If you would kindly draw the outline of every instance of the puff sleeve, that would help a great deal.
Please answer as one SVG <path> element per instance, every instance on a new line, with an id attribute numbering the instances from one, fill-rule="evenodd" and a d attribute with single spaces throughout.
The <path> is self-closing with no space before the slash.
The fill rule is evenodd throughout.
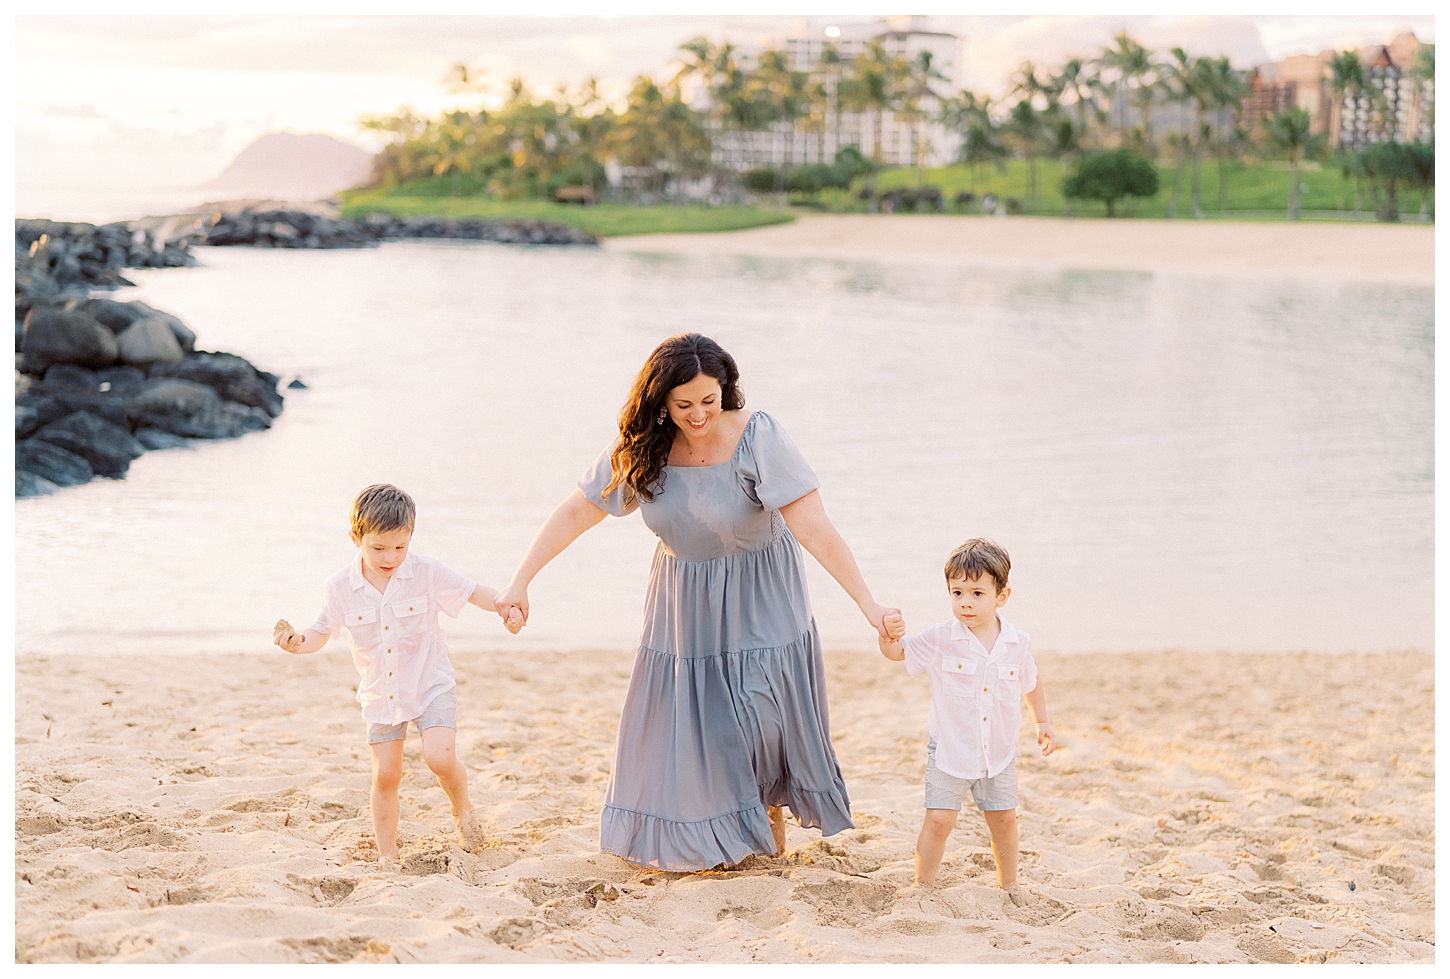
<path id="1" fill-rule="evenodd" d="M 624 501 L 625 485 L 616 486 L 606 497 L 603 492 L 612 478 L 611 455 L 618 442 L 617 439 L 600 455 L 578 481 L 577 486 L 589 501 L 607 513 L 616 517 L 628 515 L 638 508 L 639 500 L 637 494 L 627 505 Z"/>
<path id="2" fill-rule="evenodd" d="M 819 480 L 794 443 L 779 424 L 765 412 L 757 411 L 748 422 L 742 438 L 738 468 L 744 490 L 750 498 L 768 510 L 776 510 L 795 501 L 820 487 Z"/>

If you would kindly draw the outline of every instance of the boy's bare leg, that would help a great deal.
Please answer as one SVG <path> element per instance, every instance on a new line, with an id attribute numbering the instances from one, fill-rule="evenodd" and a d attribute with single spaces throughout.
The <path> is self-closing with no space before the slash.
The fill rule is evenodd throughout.
<path id="1" fill-rule="evenodd" d="M 784 852 L 786 840 L 786 824 L 783 806 L 768 806 L 768 815 L 776 848 L 773 856 L 780 856 Z"/>
<path id="2" fill-rule="evenodd" d="M 404 740 L 397 740 L 370 745 L 373 764 L 373 775 L 370 799 L 371 818 L 380 858 L 396 860 L 398 856 L 397 831 L 399 816 L 398 789 L 402 773 Z"/>
<path id="3" fill-rule="evenodd" d="M 943 856 L 946 843 L 954 827 L 958 814 L 957 810 L 945 809 L 927 809 L 922 828 L 918 838 L 915 857 L 915 882 L 928 887 L 934 886 L 939 865 Z"/>
<path id="4" fill-rule="evenodd" d="M 1015 809 L 983 811 L 991 837 L 991 844 L 998 872 L 999 888 L 1010 889 L 1016 884 L 1018 865 L 1018 849 L 1019 841 Z"/>
<path id="5" fill-rule="evenodd" d="M 456 756 L 456 730 L 442 726 L 434 726 L 422 731 L 423 752 L 425 761 L 449 799 L 453 817 L 465 848 L 471 852 L 486 842 L 482 827 L 472 811 L 468 795 L 466 768 Z"/>

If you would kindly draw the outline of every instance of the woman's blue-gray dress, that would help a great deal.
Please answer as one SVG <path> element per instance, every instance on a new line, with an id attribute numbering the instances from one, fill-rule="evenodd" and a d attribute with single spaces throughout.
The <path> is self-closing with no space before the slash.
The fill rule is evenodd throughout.
<path id="1" fill-rule="evenodd" d="M 601 822 L 601 850 L 633 862 L 673 871 L 704 869 L 776 850 L 765 807 L 786 805 L 803 826 L 820 828 L 826 836 L 852 827 L 847 791 L 830 741 L 822 655 L 804 579 L 802 551 L 778 511 L 818 487 L 818 480 L 790 438 L 770 415 L 756 411 L 748 420 L 732 460 L 710 467 L 667 467 L 652 502 L 623 503 L 621 489 L 602 495 L 612 473 L 607 449 L 577 484 L 589 500 L 616 517 L 640 509 L 646 525 L 660 538 L 651 569 L 642 636 L 622 714 L 610 783 Z"/>

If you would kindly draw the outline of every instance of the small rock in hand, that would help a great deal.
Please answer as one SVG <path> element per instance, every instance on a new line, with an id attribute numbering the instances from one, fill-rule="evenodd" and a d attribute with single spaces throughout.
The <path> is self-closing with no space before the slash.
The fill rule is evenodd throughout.
<path id="1" fill-rule="evenodd" d="M 295 634 L 291 625 L 284 619 L 279 619 L 274 627 L 274 640 L 285 645 Z"/>

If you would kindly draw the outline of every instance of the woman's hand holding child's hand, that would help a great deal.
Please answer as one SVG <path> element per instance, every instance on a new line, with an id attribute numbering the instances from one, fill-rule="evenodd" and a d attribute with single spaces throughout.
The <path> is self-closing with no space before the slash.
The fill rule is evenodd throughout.
<path id="1" fill-rule="evenodd" d="M 899 641 L 905 634 L 904 618 L 899 610 L 891 610 L 883 616 L 882 623 L 887 639 L 892 642 Z"/>
<path id="2" fill-rule="evenodd" d="M 506 626 L 514 635 L 527 623 L 529 606 L 526 588 L 511 584 L 496 594 L 494 600 L 495 609 L 504 620 Z M 513 626 L 514 615 L 518 616 L 518 626 Z"/>

